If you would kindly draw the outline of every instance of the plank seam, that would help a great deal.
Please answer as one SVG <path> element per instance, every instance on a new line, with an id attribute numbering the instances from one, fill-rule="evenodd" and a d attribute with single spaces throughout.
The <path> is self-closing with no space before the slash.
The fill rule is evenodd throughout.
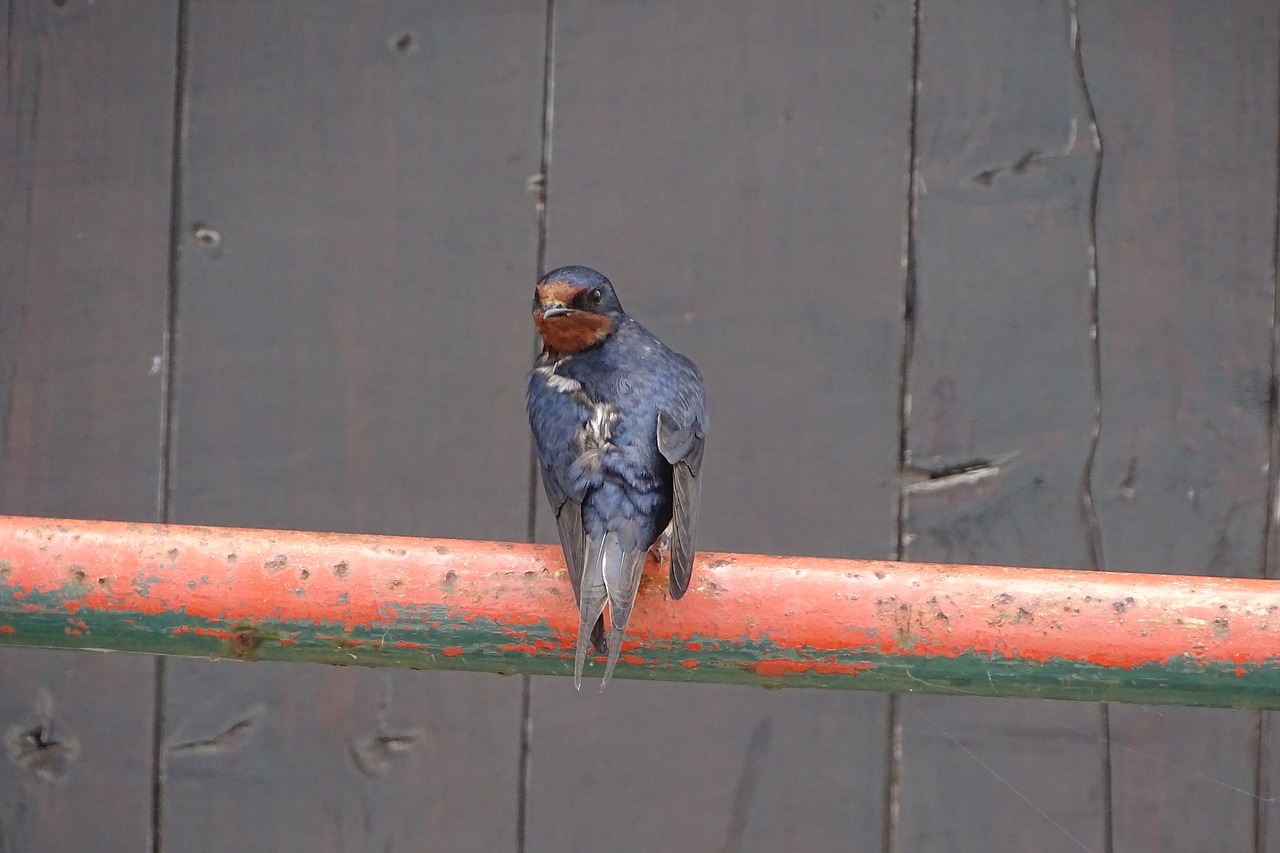
<path id="1" fill-rule="evenodd" d="M 1067 8 L 1070 26 L 1071 51 L 1078 92 L 1085 112 L 1093 142 L 1094 154 L 1088 205 L 1088 267 L 1090 327 L 1094 405 L 1091 434 L 1081 481 L 1081 504 L 1086 524 L 1091 569 L 1106 571 L 1106 564 L 1100 525 L 1092 492 L 1094 467 L 1099 447 L 1102 427 L 1102 359 L 1101 346 L 1098 247 L 1098 204 L 1104 153 L 1104 146 L 1084 66 L 1078 0 L 1068 0 Z M 1103 852 L 1112 853 L 1114 845 L 1113 784 L 1109 709 L 1105 703 L 1098 706 L 1103 740 L 1101 775 L 1103 827 Z"/>
<path id="2" fill-rule="evenodd" d="M 549 173 L 551 161 L 554 105 L 555 17 L 555 0 L 547 0 L 545 12 L 543 79 L 539 179 L 536 184 L 537 235 L 535 264 L 537 277 L 545 271 L 549 226 L 548 197 Z M 518 759 L 516 852 L 525 853 L 528 842 L 528 796 L 531 784 L 531 746 L 532 724 L 531 699 L 531 676 L 523 675 L 521 686 L 519 752 Z M 526 540 L 531 543 L 536 541 L 538 494 L 538 464 L 533 439 L 530 435 L 529 448 L 527 521 Z M 532 334 L 534 355 L 539 348 L 536 334 Z"/>
<path id="3" fill-rule="evenodd" d="M 1264 511 L 1261 578 L 1275 578 L 1272 544 L 1277 498 L 1277 466 L 1280 461 L 1280 438 L 1277 434 L 1276 408 L 1280 403 L 1278 388 L 1277 357 L 1280 352 L 1280 343 L 1277 339 L 1277 321 L 1280 317 L 1280 294 L 1276 291 L 1280 278 L 1280 201 L 1273 206 L 1273 242 L 1271 279 L 1272 297 L 1271 375 L 1268 391 L 1268 446 L 1267 485 Z M 1271 714 L 1259 712 L 1257 716 L 1257 736 L 1255 774 L 1254 853 L 1264 853 L 1268 844 L 1268 808 L 1271 796 L 1269 770 L 1275 758 L 1270 748 Z M 1280 200 L 1280 113 L 1278 108 L 1276 131 L 1276 167 L 1274 199 Z M 1277 78 L 1277 104 L 1280 105 L 1280 69 Z"/>
<path id="4" fill-rule="evenodd" d="M 173 455 L 174 451 L 174 393 L 181 241 L 184 230 L 182 226 L 183 184 L 187 66 L 188 2 L 179 0 L 176 15 L 170 189 L 169 250 L 166 299 L 162 349 L 163 369 L 161 374 L 159 456 L 156 515 L 159 522 L 166 523 L 171 520 Z M 164 707 L 166 688 L 166 666 L 164 657 L 156 657 L 154 675 L 151 771 L 151 853 L 160 853 L 163 849 L 163 739 L 165 726 Z"/>
<path id="5" fill-rule="evenodd" d="M 908 485 L 905 476 L 911 465 L 908 437 L 910 405 L 910 368 L 913 357 L 915 336 L 916 272 L 916 225 L 918 213 L 918 161 L 917 130 L 920 83 L 920 59 L 922 10 L 920 0 L 913 0 L 907 152 L 907 172 L 903 256 L 904 279 L 902 319 L 903 335 L 899 372 L 899 430 L 898 443 L 899 489 L 896 525 L 895 559 L 902 561 L 906 555 L 906 524 L 908 501 Z M 885 785 L 882 848 L 885 853 L 895 853 L 898 847 L 898 827 L 901 811 L 903 735 L 899 694 L 890 694 L 886 717 Z"/>

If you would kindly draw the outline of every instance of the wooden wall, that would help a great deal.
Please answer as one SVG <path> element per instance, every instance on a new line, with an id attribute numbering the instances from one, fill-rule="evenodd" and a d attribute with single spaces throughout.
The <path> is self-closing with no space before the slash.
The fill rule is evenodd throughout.
<path id="1" fill-rule="evenodd" d="M 704 369 L 714 412 L 700 543 L 709 549 L 1275 577 L 1280 555 L 1271 460 L 1277 457 L 1275 318 L 1280 7 L 1268 2 L 859 2 L 495 0 L 453 4 L 384 0 L 9 0 L 3 18 L 0 148 L 0 513 L 555 541 L 532 470 L 521 395 L 534 345 L 528 291 L 541 268 L 587 262 L 611 275 L 627 308 Z M 1280 729 L 1263 713 L 614 682 L 603 696 L 565 681 L 11 650 L 0 653 L 0 851 L 587 851 L 1280 851 Z"/>

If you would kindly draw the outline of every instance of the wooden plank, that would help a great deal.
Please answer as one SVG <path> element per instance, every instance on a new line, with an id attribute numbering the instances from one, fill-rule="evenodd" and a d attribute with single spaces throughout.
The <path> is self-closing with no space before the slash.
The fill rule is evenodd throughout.
<path id="1" fill-rule="evenodd" d="M 1091 483 L 1107 569 L 1148 570 L 1257 578 L 1264 563 L 1269 437 L 1276 186 L 1278 14 L 1274 4 L 1227 4 L 1210 9 L 1190 1 L 1135 5 L 1087 2 L 1081 7 L 1081 45 L 1103 143 L 1103 164 L 1097 210 L 1102 395 L 1100 440 Z M 1113 843 L 1116 850 L 1253 850 L 1255 823 L 1259 719 L 1256 713 L 1111 706 Z"/>
<path id="2" fill-rule="evenodd" d="M 149 657 L 22 649 L 0 654 L 0 838 L 0 849 L 7 851 L 143 851 L 151 849 L 151 818 L 154 663 Z"/>
<path id="3" fill-rule="evenodd" d="M 1280 726 L 1277 722 L 1275 713 L 1262 714 L 1259 734 L 1260 748 L 1260 759 L 1257 785 L 1258 789 L 1258 842 L 1255 847 L 1256 853 L 1273 853 L 1280 850 L 1280 803 L 1276 802 L 1276 791 L 1280 790 Z M 1251 786 L 1245 786 L 1244 791 L 1249 791 Z"/>
<path id="4" fill-rule="evenodd" d="M 522 390 L 530 358 L 526 284 L 535 275 L 536 212 L 525 183 L 539 170 L 545 7 L 538 3 L 431 6 L 407 2 L 192 4 L 183 218 L 191 233 L 181 252 L 174 520 L 519 540 L 527 533 L 528 445 Z M 305 837 L 316 850 L 410 848 L 429 838 L 438 849 L 514 849 L 517 837 L 521 683 L 484 676 L 378 675 L 338 669 L 242 668 L 185 664 L 172 666 L 174 685 L 202 685 L 202 690 L 170 690 L 166 703 L 164 836 L 173 849 L 195 849 L 214 832 L 222 849 L 282 849 Z M 181 747 L 234 727 L 253 708 L 264 708 L 248 765 L 234 749 L 208 755 Z M 393 686 L 387 740 L 381 741 L 378 696 Z M 409 742 L 394 740 L 401 731 L 420 732 Z M 426 768 L 449 768 L 446 781 Z"/>
<path id="5" fill-rule="evenodd" d="M 0 404 L 0 513 L 155 520 L 159 464 L 160 364 L 166 308 L 176 9 L 163 0 L 64 4 L 14 1 L 1 21 L 0 103 Z M 154 663 L 148 658 L 13 650 L 0 652 L 0 851 L 145 850 L 150 846 Z"/>
<path id="6" fill-rule="evenodd" d="M 613 681 L 603 695 L 585 684 L 582 696 L 565 697 L 565 679 L 533 678 L 528 843 L 529 850 L 620 849 L 690 851 L 737 851 L 878 849 L 883 818 L 885 703 L 880 697 L 819 691 L 767 692 L 754 688 Z"/>
<path id="7" fill-rule="evenodd" d="M 1091 564 L 1089 528 L 1082 507 L 1081 483 L 1090 452 L 1095 406 L 1090 277 L 1090 190 L 1096 162 L 1087 99 L 1077 67 L 1068 5 L 939 2 L 922 2 L 918 85 L 914 343 L 909 366 L 908 481 L 906 488 L 906 556 L 910 560 L 1084 567 Z M 1098 706 L 904 696 L 900 715 L 902 754 L 898 843 L 903 850 L 1104 850 L 1106 837 L 1103 722 Z"/>
<path id="8" fill-rule="evenodd" d="M 508 850 L 515 848 L 516 795 L 512 780 L 518 760 L 513 736 L 519 725 L 511 697 L 520 680 L 460 673 L 423 673 L 265 663 L 249 666 L 228 662 L 198 666 L 175 666 L 166 682 L 170 698 L 166 720 L 165 847 L 174 850 L 223 849 L 228 840 L 244 851 L 307 850 L 346 851 L 431 849 Z M 299 702 L 312 702 L 313 710 L 303 711 Z"/>
<path id="9" fill-rule="evenodd" d="M 160 374 L 167 281 L 175 17 L 171 4 L 153 0 L 143 7 L 118 1 L 70 8 L 50 3 L 13 3 L 7 23 L 4 99 L 7 119 L 0 127 L 0 209 L 4 216 L 0 315 L 1 451 L 5 456 L 0 501 L 8 512 L 93 518 L 154 519 L 157 480 Z"/>
<path id="10" fill-rule="evenodd" d="M 555 121 L 549 183 L 550 223 L 547 266 L 587 262 L 611 276 L 627 309 L 671 345 L 693 357 L 706 377 L 711 413 L 699 545 L 726 550 L 883 557 L 894 550 L 906 179 L 912 22 L 908 6 L 822 3 L 592 4 L 568 1 L 555 4 Z M 877 696 L 773 695 L 728 688 L 613 683 L 602 697 L 590 686 L 579 696 L 560 680 L 533 679 L 528 849 L 840 850 L 878 847 L 884 825 L 886 699 Z M 540 539 L 556 541 L 540 501 Z"/>

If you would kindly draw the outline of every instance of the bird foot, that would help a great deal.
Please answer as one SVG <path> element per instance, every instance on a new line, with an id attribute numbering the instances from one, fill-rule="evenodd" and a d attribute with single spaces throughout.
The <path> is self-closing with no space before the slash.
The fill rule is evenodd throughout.
<path id="1" fill-rule="evenodd" d="M 661 566 L 669 556 L 671 534 L 669 525 L 653 543 L 648 550 L 649 555 Z"/>

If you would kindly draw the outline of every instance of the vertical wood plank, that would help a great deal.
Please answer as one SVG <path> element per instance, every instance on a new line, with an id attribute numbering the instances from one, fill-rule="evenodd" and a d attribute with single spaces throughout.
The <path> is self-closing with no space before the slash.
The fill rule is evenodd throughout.
<path id="1" fill-rule="evenodd" d="M 468 673 L 415 673 L 263 663 L 247 666 L 225 663 L 202 666 L 175 666 L 166 680 L 172 713 L 166 728 L 165 848 L 171 850 L 325 851 L 510 850 L 515 846 L 516 707 L 511 692 L 520 680 L 478 676 Z"/>
<path id="2" fill-rule="evenodd" d="M 1280 50 L 1280 24 L 1274 4 L 1230 4 L 1209 8 L 1189 1 L 1139 5 L 1086 2 L 1081 6 L 1081 45 L 1104 147 L 1097 210 L 1102 397 L 1100 439 L 1091 482 L 1107 569 L 1260 577 L 1264 560 L 1269 435 L 1277 131 L 1277 55 Z M 1112 706 L 1110 712 L 1113 823 L 1115 850 L 1201 851 L 1254 849 L 1256 800 L 1259 714 L 1251 712 Z"/>
<path id="3" fill-rule="evenodd" d="M 1096 162 L 1087 97 L 1076 65 L 1069 5 L 924 1 L 921 10 L 918 101 L 914 343 L 909 366 L 908 482 L 905 488 L 907 556 L 910 560 L 1078 567 L 1090 565 L 1090 535 L 1080 490 L 1090 453 L 1095 407 L 1090 270 L 1090 192 Z M 986 850 L 1078 851 L 1106 849 L 1105 746 L 1100 709 L 1094 705 L 905 696 L 901 703 L 902 744 L 900 850 Z"/>
<path id="4" fill-rule="evenodd" d="M 528 444 L 522 390 L 530 355 L 525 285 L 534 274 L 537 213 L 525 184 L 539 169 L 545 6 L 535 2 L 424 6 L 410 2 L 228 4 L 196 1 L 191 7 L 183 217 L 191 232 L 181 254 L 174 512 L 183 521 L 520 540 L 527 532 Z M 166 708 L 164 834 L 172 850 L 198 849 L 214 836 L 220 849 L 410 850 L 431 849 L 513 850 L 517 842 L 521 681 L 485 676 L 174 663 Z"/>
<path id="5" fill-rule="evenodd" d="M 611 276 L 628 311 L 699 364 L 707 380 L 711 417 L 699 544 L 706 548 L 852 556 L 891 556 L 896 536 L 896 472 L 912 26 L 909 6 L 829 3 L 590 4 L 560 1 L 555 4 L 555 119 L 549 185 L 548 266 L 586 262 Z M 533 679 L 528 845 L 530 849 L 815 850 L 878 849 L 884 824 L 887 699 L 875 695 L 771 694 L 742 689 L 614 682 L 603 696 L 590 686 L 578 696 L 563 679 Z M 539 502 L 542 541 L 556 540 Z"/>
<path id="6" fill-rule="evenodd" d="M 159 462 L 160 365 L 166 309 L 176 10 L 171 2 L 11 2 L 1 17 L 0 119 L 0 513 L 154 520 Z M 154 663 L 143 657 L 14 650 L 0 651 L 0 851 L 147 850 L 150 845 Z"/>

